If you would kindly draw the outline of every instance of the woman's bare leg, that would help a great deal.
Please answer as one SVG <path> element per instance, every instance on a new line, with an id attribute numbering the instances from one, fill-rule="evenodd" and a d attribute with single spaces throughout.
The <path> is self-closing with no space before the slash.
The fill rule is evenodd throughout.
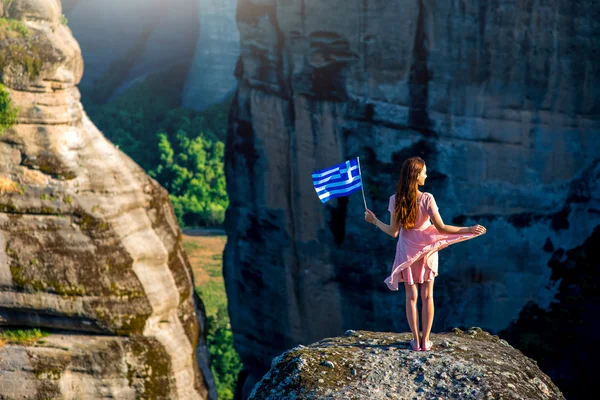
<path id="1" fill-rule="evenodd" d="M 419 335 L 419 325 L 417 308 L 417 304 L 418 292 L 416 286 L 416 284 L 410 285 L 406 282 L 404 282 L 405 289 L 406 295 L 406 314 L 408 322 L 416 344 L 420 344 Z"/>
<path id="2" fill-rule="evenodd" d="M 423 282 L 421 285 L 422 318 L 423 330 L 423 336 L 421 344 L 421 347 L 425 347 L 426 344 L 429 339 L 430 331 L 431 331 L 434 314 L 433 289 L 434 278 L 429 281 Z"/>

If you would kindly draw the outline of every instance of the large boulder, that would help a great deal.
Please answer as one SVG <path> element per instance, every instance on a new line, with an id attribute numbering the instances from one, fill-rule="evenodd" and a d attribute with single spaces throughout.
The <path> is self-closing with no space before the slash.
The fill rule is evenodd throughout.
<path id="1" fill-rule="evenodd" d="M 551 400 L 564 399 L 563 395 L 546 374 L 539 369 L 535 361 L 525 356 L 505 341 L 474 326 L 466 333 L 457 328 L 451 333 L 430 335 L 435 345 L 427 352 L 416 352 L 411 350 L 408 342 L 413 334 L 361 331 L 347 331 L 345 336 L 327 338 L 307 346 L 299 345 L 274 358 L 271 364 L 271 368 L 252 390 L 249 400 L 320 399 L 412 399 L 416 398 L 433 399 L 528 399 Z"/>
<path id="2" fill-rule="evenodd" d="M 77 87 L 83 72 L 83 61 L 79 46 L 68 27 L 61 20 L 60 2 L 56 0 L 12 0 L 3 11 L 5 19 L 0 22 L 0 76 L 18 113 L 16 123 L 0 135 L 0 290 L 0 327 L 35 327 L 88 334 L 89 344 L 100 342 L 96 335 L 110 335 L 109 342 L 121 349 L 114 357 L 120 362 L 118 375 L 127 377 L 141 369 L 154 370 L 153 378 L 170 382 L 159 397 L 151 394 L 144 385 L 120 383 L 135 398 L 201 399 L 216 396 L 205 341 L 205 317 L 203 304 L 194 291 L 193 275 L 181 243 L 181 233 L 166 191 L 127 156 L 108 141 L 89 119 L 82 107 Z M 6 396 L 45 396 L 38 389 L 50 378 L 60 389 L 56 396 L 68 396 L 72 374 L 53 376 L 25 373 L 40 351 L 54 357 L 52 350 L 27 351 L 8 346 L 0 350 L 0 359 L 21 371 L 26 380 L 39 379 L 42 383 L 23 386 L 22 391 L 2 394 Z M 1 373 L 0 387 L 14 383 L 13 376 Z M 91 386 L 102 387 L 102 377 L 92 375 L 86 379 L 96 380 Z M 75 368 L 73 363 L 65 361 L 64 371 Z M 130 358 L 135 358 L 132 369 L 123 363 Z M 96 350 L 91 344 L 87 354 L 91 358 Z M 55 356 L 61 358 L 73 356 L 63 352 Z M 19 29 L 7 29 L 9 22 Z M 85 336 L 77 339 L 85 346 Z M 156 356 L 141 357 L 142 352 Z"/>

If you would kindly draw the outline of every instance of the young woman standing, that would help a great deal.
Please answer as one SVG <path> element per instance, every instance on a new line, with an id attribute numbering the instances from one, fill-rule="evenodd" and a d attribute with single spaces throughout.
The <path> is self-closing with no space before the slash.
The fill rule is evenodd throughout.
<path id="1" fill-rule="evenodd" d="M 411 157 L 403 163 L 395 194 L 389 198 L 390 225 L 386 224 L 376 218 L 374 213 L 367 209 L 365 213 L 365 220 L 374 224 L 381 230 L 392 237 L 399 237 L 396 247 L 396 252 L 390 276 L 384 280 L 390 290 L 398 291 L 398 283 L 403 281 L 406 293 L 406 316 L 412 333 L 411 348 L 416 351 L 429 351 L 433 345 L 429 338 L 434 314 L 433 291 L 434 278 L 438 275 L 438 251 L 452 244 L 473 238 L 486 233 L 486 228 L 480 225 L 465 227 L 458 227 L 444 224 L 438 210 L 436 202 L 431 193 L 418 191 L 418 186 L 424 185 L 427 175 L 426 165 L 421 157 Z M 419 337 L 419 324 L 416 304 L 418 296 L 416 284 L 421 284 L 422 310 L 422 338 Z"/>

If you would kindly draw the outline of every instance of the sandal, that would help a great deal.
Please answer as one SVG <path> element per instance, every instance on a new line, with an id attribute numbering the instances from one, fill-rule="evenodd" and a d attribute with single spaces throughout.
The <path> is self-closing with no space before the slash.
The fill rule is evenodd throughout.
<path id="1" fill-rule="evenodd" d="M 427 351 L 431 350 L 431 349 L 433 345 L 434 344 L 430 341 L 428 341 L 425 345 L 425 346 L 421 348 L 421 351 Z"/>
<path id="2" fill-rule="evenodd" d="M 415 344 L 414 338 L 410 340 L 410 345 L 413 351 L 420 351 L 421 349 L 420 347 L 416 347 Z"/>

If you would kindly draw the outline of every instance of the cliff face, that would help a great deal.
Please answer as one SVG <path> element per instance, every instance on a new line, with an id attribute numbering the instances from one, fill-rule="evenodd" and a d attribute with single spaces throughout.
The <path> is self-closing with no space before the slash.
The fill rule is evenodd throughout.
<path id="1" fill-rule="evenodd" d="M 127 1 L 109 0 L 100 2 L 96 1 L 82 0 L 69 5 L 67 14 L 69 25 L 80 42 L 83 56 L 86 61 L 86 71 L 80 86 L 94 89 L 89 91 L 96 101 L 105 101 L 113 95 L 127 89 L 130 85 L 154 72 L 161 71 L 180 65 L 185 67 L 177 70 L 178 77 L 173 77 L 171 84 L 183 85 L 186 79 L 186 72 L 193 60 L 199 32 L 197 0 L 179 0 L 166 2 L 161 0 L 133 0 Z"/>
<path id="2" fill-rule="evenodd" d="M 182 101 L 184 106 L 199 110 L 220 102 L 228 96 L 232 94 L 236 87 L 236 80 L 234 74 L 235 65 L 239 54 L 239 35 L 235 18 L 237 0 L 198 0 L 199 18 L 200 29 L 193 62 L 185 84 Z"/>
<path id="3" fill-rule="evenodd" d="M 79 46 L 68 27 L 60 22 L 61 6 L 58 0 L 13 0 L 0 10 L 1 15 L 21 27 L 16 30 L 0 25 L 0 64 L 1 80 L 18 110 L 17 123 L 0 136 L 0 326 L 41 327 L 56 330 L 45 344 L 34 348 L 8 345 L 0 349 L 0 382 L 5 398 L 62 398 L 76 395 L 94 397 L 189 399 L 216 398 L 204 339 L 204 306 L 193 290 L 193 276 L 181 243 L 181 235 L 166 191 L 129 158 L 108 142 L 87 117 L 81 105 L 77 87 L 83 72 L 83 62 Z"/>
<path id="4" fill-rule="evenodd" d="M 269 371 L 255 387 L 250 397 L 254 400 L 263 399 L 281 400 L 288 399 L 400 399 L 415 398 L 438 399 L 565 399 L 560 391 L 538 367 L 535 362 L 513 348 L 505 341 L 474 326 L 466 334 L 456 328 L 452 333 L 432 335 L 432 340 L 436 341 L 432 352 L 415 352 L 410 350 L 408 342 L 413 335 L 362 331 L 347 331 L 344 336 L 328 338 L 306 346 L 300 345 L 274 358 Z"/>
<path id="5" fill-rule="evenodd" d="M 181 65 L 170 79 L 171 83 L 182 87 L 182 105 L 194 109 L 202 109 L 222 101 L 235 89 L 236 82 L 233 72 L 239 52 L 239 36 L 235 21 L 236 0 L 177 0 L 173 1 L 151 0 L 109 0 L 101 2 L 90 0 L 69 0 L 66 12 L 70 26 L 80 43 L 86 63 L 86 71 L 81 86 L 96 87 L 90 93 L 99 100 L 104 100 L 138 82 L 149 74 Z"/>
<path id="6" fill-rule="evenodd" d="M 600 53 L 600 7 L 595 2 L 579 2 L 576 8 L 566 1 L 536 3 L 401 1 L 239 1 L 237 18 L 241 37 L 241 54 L 236 71 L 239 84 L 231 115 L 226 161 L 230 205 L 226 220 L 228 240 L 224 255 L 224 272 L 236 347 L 250 373 L 244 389 L 245 395 L 268 368 L 271 358 L 288 348 L 352 329 L 406 331 L 402 292 L 390 292 L 383 282 L 393 262 L 395 241 L 365 223 L 363 201 L 359 194 L 321 204 L 315 194 L 309 172 L 360 155 L 367 205 L 387 223 L 387 199 L 393 192 L 403 160 L 417 154 L 427 161 L 429 178 L 423 190 L 435 196 L 445 223 L 464 226 L 479 223 L 488 227 L 486 236 L 442 250 L 435 294 L 436 306 L 434 332 L 453 326 L 480 325 L 495 333 L 508 326 L 528 302 L 546 308 L 555 295 L 557 284 L 548 265 L 555 249 L 566 251 L 583 243 L 600 221 L 600 158 Z"/>

